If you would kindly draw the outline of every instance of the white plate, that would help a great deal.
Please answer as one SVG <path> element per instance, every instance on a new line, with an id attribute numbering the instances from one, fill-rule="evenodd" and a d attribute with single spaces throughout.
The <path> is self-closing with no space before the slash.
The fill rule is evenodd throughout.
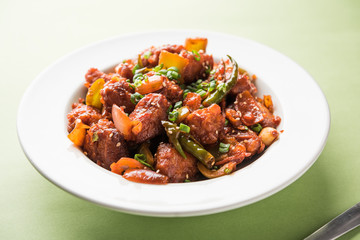
<path id="1" fill-rule="evenodd" d="M 279 191 L 296 180 L 314 163 L 325 145 L 330 125 L 330 115 L 326 100 L 319 87 L 309 74 L 293 61 L 276 51 L 253 41 L 233 36 L 210 32 L 185 30 L 180 31 L 166 31 L 142 33 L 122 36 L 107 40 L 85 47 L 62 58 L 42 72 L 33 82 L 24 95 L 18 113 L 18 135 L 24 151 L 33 165 L 42 175 L 61 188 L 79 197 L 109 208 L 130 213 L 155 216 L 189 216 L 209 214 L 236 208 L 261 200 Z M 71 105 L 83 92 L 84 75 L 90 67 L 106 69 L 127 58 L 136 56 L 138 52 L 152 45 L 160 45 L 170 43 L 182 44 L 186 37 L 205 36 L 209 41 L 207 52 L 218 58 L 229 54 L 238 62 L 239 66 L 258 76 L 256 83 L 259 90 L 259 97 L 263 94 L 271 94 L 275 103 L 275 113 L 283 119 L 278 129 L 284 130 L 279 139 L 257 160 L 248 166 L 230 175 L 215 179 L 190 183 L 170 184 L 162 186 L 133 183 L 125 180 L 120 176 L 103 169 L 92 162 L 68 140 L 66 127 L 67 123 L 66 114 L 71 110 Z"/>

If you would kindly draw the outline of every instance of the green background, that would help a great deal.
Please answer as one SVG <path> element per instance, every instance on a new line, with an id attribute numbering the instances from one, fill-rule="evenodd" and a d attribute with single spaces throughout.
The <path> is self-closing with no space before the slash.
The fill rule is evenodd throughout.
<path id="1" fill-rule="evenodd" d="M 167 1 L 95 1 L 89 0 L 35 1 L 0 0 L 0 100 L 1 104 L 0 173 L 0 239 L 215 239 L 302 239 L 343 211 L 360 201 L 360 146 L 359 142 L 360 38 L 360 0 L 325 1 L 230 1 L 224 0 L 215 2 L 187 0 L 173 2 Z M 27 160 L 20 147 L 16 133 L 16 118 L 18 105 L 25 90 L 40 71 L 60 57 L 84 45 L 121 34 L 142 31 L 174 28 L 193 28 L 227 33 L 251 39 L 267 45 L 285 54 L 303 66 L 315 79 L 326 95 L 331 111 L 331 129 L 326 147 L 316 163 L 297 181 L 275 195 L 256 203 L 234 210 L 206 216 L 182 218 L 154 218 L 125 214 L 103 208 L 75 197 L 54 186 L 39 174 Z M 345 235 L 340 239 L 360 239 L 360 227 Z M 304 97 L 311 97 L 304 92 Z"/>

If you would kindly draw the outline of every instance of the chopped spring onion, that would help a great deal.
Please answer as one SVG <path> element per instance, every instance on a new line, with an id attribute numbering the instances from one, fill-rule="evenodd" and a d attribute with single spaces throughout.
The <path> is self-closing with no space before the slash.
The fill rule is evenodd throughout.
<path id="1" fill-rule="evenodd" d="M 216 81 L 214 80 L 215 81 L 210 81 L 210 82 L 209 86 L 208 91 L 211 92 L 216 89 Z"/>
<path id="2" fill-rule="evenodd" d="M 138 93 L 138 92 L 134 92 L 136 93 L 132 94 L 130 99 L 133 104 L 137 104 L 144 96 Z"/>
<path id="3" fill-rule="evenodd" d="M 196 61 L 200 61 L 200 57 L 201 58 L 199 53 L 195 50 L 192 50 L 193 56 L 194 54 L 194 58 Z"/>
<path id="4" fill-rule="evenodd" d="M 192 92 L 194 92 L 198 89 L 195 87 L 193 87 L 189 85 L 188 87 L 187 85 L 187 89 L 188 89 Z"/>
<path id="5" fill-rule="evenodd" d="M 226 174 L 230 174 L 231 173 L 231 169 L 225 168 L 224 171 Z"/>
<path id="6" fill-rule="evenodd" d="M 207 74 L 210 74 L 212 71 L 210 66 L 207 66 L 205 70 L 206 75 Z"/>
<path id="7" fill-rule="evenodd" d="M 258 123 L 259 124 L 256 124 L 252 126 L 251 127 L 252 130 L 258 133 L 262 130 L 262 126 Z"/>
<path id="8" fill-rule="evenodd" d="M 206 95 L 206 91 L 205 91 L 201 89 L 197 90 L 196 93 L 200 95 L 202 98 Z"/>
<path id="9" fill-rule="evenodd" d="M 167 74 L 167 70 L 163 69 L 158 71 L 160 72 L 158 73 L 165 75 Z"/>
<path id="10" fill-rule="evenodd" d="M 171 122 L 175 122 L 177 119 L 179 114 L 177 110 L 174 110 L 168 114 L 168 118 Z"/>
<path id="11" fill-rule="evenodd" d="M 159 64 L 161 65 L 156 66 L 153 70 L 156 72 L 158 72 L 163 68 L 164 64 Z"/>
<path id="12" fill-rule="evenodd" d="M 191 132 L 190 131 L 190 127 L 188 125 L 181 123 L 180 122 L 180 126 L 178 127 L 180 127 L 180 131 L 187 133 Z"/>
<path id="13" fill-rule="evenodd" d="M 174 108 L 174 109 L 179 108 L 182 106 L 182 101 L 179 101 L 175 103 Z"/>
<path id="14" fill-rule="evenodd" d="M 219 146 L 219 152 L 221 153 L 225 153 L 229 152 L 230 146 L 230 144 L 226 144 L 221 142 Z"/>
<path id="15" fill-rule="evenodd" d="M 153 52 L 150 51 L 146 52 L 143 56 L 145 59 L 147 59 L 153 54 L 151 53 Z"/>
<path id="16" fill-rule="evenodd" d="M 98 132 L 94 132 L 91 140 L 93 141 L 91 142 L 95 142 L 98 141 L 99 137 L 97 133 Z"/>
<path id="17" fill-rule="evenodd" d="M 140 79 L 136 79 L 134 82 L 134 84 L 135 88 L 139 87 L 142 83 L 142 80 Z"/>
<path id="18" fill-rule="evenodd" d="M 134 72 L 140 68 L 139 64 L 136 64 L 133 69 L 132 71 L 134 75 L 136 73 Z"/>
<path id="19" fill-rule="evenodd" d="M 225 83 L 221 82 L 223 83 L 220 83 L 217 87 L 218 90 L 224 92 L 225 92 L 226 88 L 226 87 Z"/>
<path id="20" fill-rule="evenodd" d="M 167 110 L 167 114 L 169 114 L 169 113 L 172 109 L 173 106 L 171 104 Z"/>
<path id="21" fill-rule="evenodd" d="M 167 69 L 173 71 L 174 71 L 178 73 L 179 73 L 179 69 L 176 67 L 171 67 Z"/>
<path id="22" fill-rule="evenodd" d="M 168 78 L 172 80 L 174 79 L 176 80 L 180 78 L 180 74 L 178 72 L 170 70 L 168 70 L 166 76 Z"/>
<path id="23" fill-rule="evenodd" d="M 188 179 L 185 179 L 184 182 L 192 182 Z"/>
<path id="24" fill-rule="evenodd" d="M 148 167 L 153 170 L 155 169 L 151 166 L 151 165 L 146 162 L 147 160 L 144 154 L 135 154 L 134 159 L 138 161 L 142 164 Z"/>
<path id="25" fill-rule="evenodd" d="M 228 119 L 225 119 L 225 126 L 228 126 L 228 122 L 229 123 Z"/>

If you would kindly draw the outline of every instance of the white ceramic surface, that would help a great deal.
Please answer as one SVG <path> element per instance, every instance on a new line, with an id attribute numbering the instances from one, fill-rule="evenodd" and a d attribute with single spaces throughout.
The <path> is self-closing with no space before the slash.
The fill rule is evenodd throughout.
<path id="1" fill-rule="evenodd" d="M 43 71 L 33 82 L 25 93 L 19 108 L 17 125 L 19 138 L 24 151 L 32 164 L 42 175 L 61 188 L 79 197 L 109 208 L 130 213 L 154 216 L 189 216 L 209 214 L 236 208 L 261 200 L 279 191 L 296 180 L 314 163 L 325 145 L 330 125 L 330 114 L 326 100 L 318 85 L 307 72 L 289 58 L 270 48 L 253 41 L 233 36 L 210 32 L 188 30 L 140 33 L 122 36 L 99 42 L 76 51 L 62 58 Z M 66 114 L 71 110 L 71 103 L 84 93 L 84 75 L 91 66 L 105 70 L 127 58 L 136 56 L 138 52 L 152 45 L 160 45 L 170 43 L 182 44 L 186 37 L 205 36 L 209 40 L 207 52 L 218 58 L 229 54 L 238 62 L 239 66 L 258 76 L 256 83 L 259 90 L 259 97 L 263 94 L 272 94 L 275 106 L 275 113 L 283 119 L 278 130 L 284 130 L 279 139 L 258 159 L 248 166 L 230 175 L 215 179 L 191 183 L 171 184 L 161 186 L 133 183 L 96 165 L 68 140 L 66 126 Z"/>

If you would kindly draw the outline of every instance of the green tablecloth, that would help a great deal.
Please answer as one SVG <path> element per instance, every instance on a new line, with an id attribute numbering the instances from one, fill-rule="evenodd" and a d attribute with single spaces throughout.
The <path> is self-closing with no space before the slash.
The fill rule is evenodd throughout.
<path id="1" fill-rule="evenodd" d="M 0 239 L 175 239 L 301 239 L 346 209 L 360 201 L 360 144 L 359 111 L 360 69 L 360 1 L 353 0 L 333 1 L 235 1 L 204 1 L 185 0 L 177 2 L 163 1 L 83 1 L 31 1 L 1 0 L 0 5 L 0 90 L 1 109 L 0 180 L 1 191 L 0 204 Z M 109 210 L 77 198 L 56 187 L 41 176 L 28 162 L 19 145 L 16 133 L 16 115 L 19 102 L 26 88 L 39 72 L 62 55 L 89 43 L 125 33 L 163 28 L 196 28 L 233 34 L 263 43 L 287 55 L 304 67 L 315 79 L 325 93 L 330 107 L 332 120 L 330 133 L 326 147 L 316 163 L 297 181 L 278 193 L 264 200 L 235 210 L 207 216 L 184 218 L 155 218 L 130 215 Z M 360 228 L 345 235 L 340 239 L 360 239 Z"/>

